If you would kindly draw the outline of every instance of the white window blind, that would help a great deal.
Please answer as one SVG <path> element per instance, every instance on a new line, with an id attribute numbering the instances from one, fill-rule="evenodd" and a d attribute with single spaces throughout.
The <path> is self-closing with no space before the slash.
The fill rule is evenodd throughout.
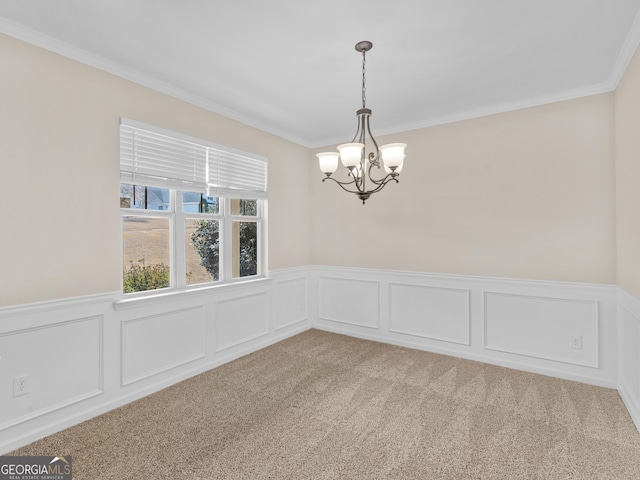
<path id="1" fill-rule="evenodd" d="M 206 175 L 207 167 L 207 155 L 205 146 L 163 134 L 121 123 L 120 128 L 120 160 L 121 182 L 127 183 L 206 193 L 207 187 Z"/>
<path id="2" fill-rule="evenodd" d="M 263 159 L 255 158 L 214 148 L 208 148 L 208 157 L 209 172 L 208 179 L 210 195 L 252 199 L 266 199 L 267 162 Z"/>
<path id="3" fill-rule="evenodd" d="M 267 190 L 267 160 L 207 142 L 122 118 L 120 128 L 120 159 L 121 181 L 127 183 L 206 193 L 210 195 L 252 199 L 265 199 Z"/>

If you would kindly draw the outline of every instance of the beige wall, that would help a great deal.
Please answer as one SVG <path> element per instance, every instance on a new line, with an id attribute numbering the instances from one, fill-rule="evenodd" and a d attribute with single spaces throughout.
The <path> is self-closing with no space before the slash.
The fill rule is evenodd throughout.
<path id="1" fill-rule="evenodd" d="M 312 175 L 312 261 L 317 264 L 581 282 L 611 283 L 615 281 L 615 223 L 613 93 L 594 96 L 403 133 L 378 139 L 382 143 L 401 141 L 408 143 L 406 164 L 398 185 L 390 185 L 362 205 L 355 196 L 343 192 L 334 184 L 321 181 L 322 175 L 315 165 Z"/>
<path id="2" fill-rule="evenodd" d="M 0 35 L 0 91 L 2 95 L 0 118 L 2 229 L 0 256 L 0 306 L 116 291 L 120 286 L 121 227 L 117 203 L 118 173 L 118 119 L 123 116 L 269 157 L 268 269 L 316 264 L 613 284 L 616 280 L 616 212 L 618 217 L 618 283 L 640 297 L 640 222 L 636 217 L 640 196 L 632 183 L 638 175 L 640 146 L 635 135 L 640 116 L 638 80 L 640 62 L 636 57 L 615 94 L 599 95 L 378 138 L 383 143 L 400 140 L 408 143 L 406 168 L 398 185 L 390 185 L 363 205 L 355 198 L 322 179 L 314 157 L 306 148 L 12 38 Z M 616 211 L 614 141 L 618 152 L 618 206 Z"/>
<path id="3" fill-rule="evenodd" d="M 0 306 L 117 291 L 120 287 L 121 263 L 121 230 L 118 203 L 119 168 L 119 117 L 123 116 L 269 157 L 268 242 L 268 268 L 276 269 L 309 264 L 309 207 L 308 203 L 309 161 L 308 149 L 93 68 L 0 34 L 0 153 L 1 157 L 0 194 L 2 213 L 0 245 Z"/>
<path id="4" fill-rule="evenodd" d="M 615 97 L 616 194 L 617 250 L 617 285 L 640 298 L 640 189 L 639 185 L 640 177 L 640 52 L 637 51 L 616 90 Z"/>

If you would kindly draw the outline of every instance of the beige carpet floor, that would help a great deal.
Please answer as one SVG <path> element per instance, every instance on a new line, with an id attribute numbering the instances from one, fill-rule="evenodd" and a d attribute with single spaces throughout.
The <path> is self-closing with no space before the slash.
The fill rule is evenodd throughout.
<path id="1" fill-rule="evenodd" d="M 74 480 L 127 479 L 526 479 L 640 479 L 640 436 L 616 391 L 425 352 L 366 341 L 316 330 L 311 330 L 17 450 L 14 455 L 73 455 Z"/>

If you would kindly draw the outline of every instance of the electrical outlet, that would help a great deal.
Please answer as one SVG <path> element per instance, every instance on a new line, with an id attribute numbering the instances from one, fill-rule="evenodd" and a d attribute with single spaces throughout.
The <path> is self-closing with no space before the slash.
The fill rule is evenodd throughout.
<path id="1" fill-rule="evenodd" d="M 29 384 L 28 380 L 30 375 L 20 375 L 22 376 L 17 376 L 13 378 L 13 397 L 18 397 L 29 393 Z"/>
<path id="2" fill-rule="evenodd" d="M 571 348 L 576 349 L 582 349 L 582 336 L 571 336 L 571 341 L 570 339 L 571 344 Z"/>
<path id="3" fill-rule="evenodd" d="M 304 300 L 300 300 L 299 303 L 299 312 L 300 314 L 304 314 L 305 312 L 305 302 Z"/>

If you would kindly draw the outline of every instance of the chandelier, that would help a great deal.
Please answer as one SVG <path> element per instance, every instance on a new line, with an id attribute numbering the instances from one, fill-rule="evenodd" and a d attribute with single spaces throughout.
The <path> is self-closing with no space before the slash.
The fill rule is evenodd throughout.
<path id="1" fill-rule="evenodd" d="M 326 152 L 318 153 L 319 165 L 321 170 L 326 176 L 322 181 L 331 180 L 335 182 L 345 191 L 356 194 L 363 204 L 374 193 L 378 192 L 390 181 L 399 182 L 397 178 L 402 170 L 405 156 L 404 151 L 406 144 L 402 143 L 395 143 L 384 145 L 379 147 L 371 132 L 369 120 L 373 110 L 366 108 L 366 52 L 372 48 L 372 43 L 368 41 L 360 41 L 355 46 L 355 50 L 362 53 L 362 108 L 356 111 L 358 122 L 357 131 L 351 143 L 342 144 L 337 147 L 339 152 Z M 338 159 L 348 171 L 348 176 L 352 177 L 350 181 L 339 181 L 330 176 L 338 169 Z M 386 175 L 377 179 L 372 176 L 373 166 L 377 169 L 383 168 Z M 367 145 L 373 150 L 367 154 Z M 367 135 L 370 140 L 367 144 Z"/>

